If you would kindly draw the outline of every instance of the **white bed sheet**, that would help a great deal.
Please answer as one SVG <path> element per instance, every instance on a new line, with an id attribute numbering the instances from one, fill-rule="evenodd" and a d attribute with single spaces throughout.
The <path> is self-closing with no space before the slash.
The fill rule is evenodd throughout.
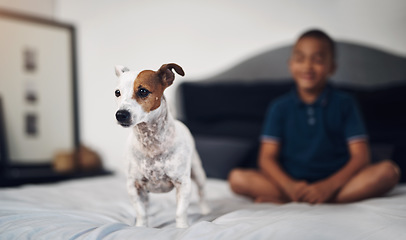
<path id="1" fill-rule="evenodd" d="M 400 185 L 384 197 L 350 204 L 338 205 L 326 204 L 313 206 L 308 204 L 291 203 L 283 205 L 269 204 L 255 204 L 248 199 L 232 194 L 226 181 L 209 179 L 207 187 L 209 204 L 213 212 L 203 217 L 199 212 L 196 189 L 194 189 L 188 217 L 191 226 L 186 229 L 175 229 L 175 191 L 165 194 L 150 194 L 149 228 L 134 227 L 135 215 L 125 188 L 125 179 L 120 176 L 109 176 L 42 185 L 28 185 L 18 188 L 0 189 L 0 239 L 146 239 L 310 239 L 406 239 L 406 185 Z"/>

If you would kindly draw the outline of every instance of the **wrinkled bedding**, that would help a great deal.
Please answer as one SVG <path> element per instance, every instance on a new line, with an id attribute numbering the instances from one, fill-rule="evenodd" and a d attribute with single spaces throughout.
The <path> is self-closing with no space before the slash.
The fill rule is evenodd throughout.
<path id="1" fill-rule="evenodd" d="M 235 195 L 231 192 L 226 181 L 213 179 L 209 179 L 207 185 L 208 201 L 213 212 L 204 216 L 199 213 L 196 189 L 192 193 L 188 218 L 191 226 L 186 229 L 175 229 L 175 191 L 164 194 L 150 194 L 149 221 L 150 228 L 134 227 L 135 212 L 131 205 L 125 187 L 125 179 L 121 176 L 108 176 L 41 185 L 28 185 L 16 188 L 0 188 L 0 239 L 211 239 L 369 239 L 406 239 L 406 184 L 400 185 L 384 197 L 372 199 L 356 203 L 340 205 L 325 204 L 314 206 L 302 203 L 292 203 L 283 205 L 271 204 L 255 204 L 246 198 Z"/>

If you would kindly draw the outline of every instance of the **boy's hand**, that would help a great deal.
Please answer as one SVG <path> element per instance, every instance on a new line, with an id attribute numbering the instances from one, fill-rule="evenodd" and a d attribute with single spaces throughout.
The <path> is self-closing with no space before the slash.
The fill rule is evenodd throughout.
<path id="1" fill-rule="evenodd" d="M 321 181 L 316 183 L 308 185 L 302 192 L 300 200 L 302 202 L 307 202 L 311 204 L 318 204 L 327 202 L 332 196 L 334 194 L 334 190 L 325 181 Z"/>
<path id="2" fill-rule="evenodd" d="M 285 190 L 286 194 L 287 194 L 291 201 L 296 202 L 300 202 L 301 200 L 304 196 L 304 194 L 309 186 L 309 184 L 305 181 L 295 181 L 288 184 L 286 185 Z"/>

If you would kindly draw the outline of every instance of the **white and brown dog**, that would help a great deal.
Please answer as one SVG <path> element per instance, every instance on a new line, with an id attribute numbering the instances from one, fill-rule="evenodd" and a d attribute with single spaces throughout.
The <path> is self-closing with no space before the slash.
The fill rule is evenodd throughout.
<path id="1" fill-rule="evenodd" d="M 127 188 L 136 212 L 136 226 L 147 226 L 147 216 L 148 192 L 156 193 L 169 192 L 175 187 L 177 191 L 176 227 L 183 228 L 188 226 L 187 217 L 187 211 L 191 190 L 191 178 L 195 181 L 198 187 L 201 211 L 204 215 L 210 211 L 204 199 L 204 188 L 206 176 L 201 164 L 199 156 L 196 151 L 193 138 L 188 128 L 179 121 L 175 120 L 168 110 L 167 103 L 163 94 L 165 89 L 173 83 L 175 76 L 172 69 L 184 77 L 184 70 L 175 63 L 163 64 L 158 71 L 145 70 L 137 74 L 122 66 L 116 66 L 115 70 L 119 80 L 115 93 L 118 103 L 118 109 L 116 113 L 116 119 L 121 126 L 132 128 L 128 141 L 128 150 L 127 157 L 128 163 Z"/>

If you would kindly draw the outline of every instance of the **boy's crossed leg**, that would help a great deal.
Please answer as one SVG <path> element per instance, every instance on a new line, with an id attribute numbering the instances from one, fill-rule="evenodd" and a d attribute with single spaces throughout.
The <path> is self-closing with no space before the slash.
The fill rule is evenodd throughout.
<path id="1" fill-rule="evenodd" d="M 395 163 L 389 160 L 384 160 L 384 161 L 374 164 L 369 165 L 363 169 L 341 188 L 329 202 L 338 203 L 346 203 L 358 201 L 369 198 L 381 196 L 391 190 L 398 182 L 400 178 L 400 169 Z M 234 169 L 229 176 L 229 180 L 231 188 L 235 193 L 247 196 L 252 198 L 257 202 L 262 202 L 285 203 L 293 201 L 274 181 L 257 170 Z"/>

